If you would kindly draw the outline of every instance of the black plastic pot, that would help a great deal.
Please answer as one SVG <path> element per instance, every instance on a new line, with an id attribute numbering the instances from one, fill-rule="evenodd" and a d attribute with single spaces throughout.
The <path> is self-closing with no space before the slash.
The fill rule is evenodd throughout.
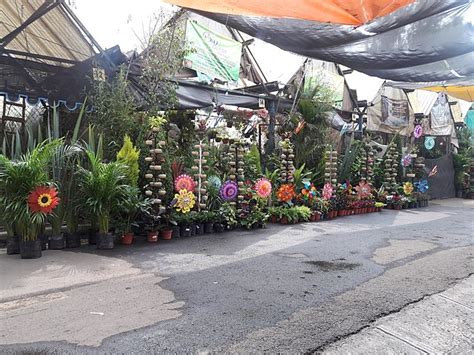
<path id="1" fill-rule="evenodd" d="M 204 224 L 197 224 L 196 227 L 196 235 L 203 235 L 205 231 L 205 227 Z"/>
<path id="2" fill-rule="evenodd" d="M 20 239 L 18 236 L 8 237 L 6 247 L 8 256 L 9 255 L 20 254 Z"/>
<path id="3" fill-rule="evenodd" d="M 41 244 L 41 239 L 38 239 L 34 240 L 20 241 L 20 250 L 21 258 L 24 259 L 33 259 L 40 258 L 42 255 Z"/>
<path id="4" fill-rule="evenodd" d="M 192 235 L 192 229 L 190 225 L 182 225 L 184 226 L 180 226 L 180 233 L 181 237 L 191 237 Z"/>
<path id="5" fill-rule="evenodd" d="M 88 241 L 90 245 L 96 245 L 97 241 L 98 232 L 90 230 L 89 232 Z"/>
<path id="6" fill-rule="evenodd" d="M 66 248 L 77 248 L 81 246 L 81 238 L 80 234 L 76 233 L 65 233 L 66 244 Z"/>
<path id="7" fill-rule="evenodd" d="M 49 241 L 49 237 L 50 236 L 42 234 L 44 235 L 40 235 L 39 240 L 40 238 L 41 244 L 41 248 L 42 250 L 46 250 L 48 246 Z"/>
<path id="8" fill-rule="evenodd" d="M 192 224 L 190 225 L 191 229 L 191 236 L 195 236 L 197 232 L 196 224 Z"/>
<path id="9" fill-rule="evenodd" d="M 210 222 L 206 223 L 205 222 L 204 229 L 205 233 L 213 233 L 214 231 L 214 223 Z"/>
<path id="10" fill-rule="evenodd" d="M 224 232 L 225 228 L 223 224 L 221 223 L 214 223 L 214 227 L 213 225 L 214 230 L 216 233 L 220 233 Z"/>
<path id="11" fill-rule="evenodd" d="M 172 238 L 180 238 L 181 234 L 180 236 L 180 227 L 178 226 L 172 226 Z"/>
<path id="12" fill-rule="evenodd" d="M 65 245 L 65 243 L 64 234 L 62 233 L 58 235 L 53 235 L 50 237 L 49 244 L 49 249 L 56 250 L 64 249 Z"/>
<path id="13" fill-rule="evenodd" d="M 114 247 L 114 235 L 110 233 L 102 234 L 98 233 L 96 241 L 97 249 L 102 249 L 100 250 L 109 249 L 113 249 Z"/>

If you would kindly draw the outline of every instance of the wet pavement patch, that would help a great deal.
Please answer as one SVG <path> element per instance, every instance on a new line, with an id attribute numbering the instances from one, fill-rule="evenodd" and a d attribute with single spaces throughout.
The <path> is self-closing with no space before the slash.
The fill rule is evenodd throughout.
<path id="1" fill-rule="evenodd" d="M 321 261 L 306 261 L 303 263 L 313 265 L 325 272 L 333 271 L 337 271 L 352 270 L 355 268 L 360 266 L 362 264 L 356 263 L 339 262 Z"/>

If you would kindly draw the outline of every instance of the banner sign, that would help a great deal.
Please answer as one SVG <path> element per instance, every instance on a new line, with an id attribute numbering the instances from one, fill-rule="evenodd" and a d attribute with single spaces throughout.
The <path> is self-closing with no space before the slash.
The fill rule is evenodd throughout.
<path id="1" fill-rule="evenodd" d="M 447 127 L 450 125 L 451 115 L 449 104 L 447 97 L 444 93 L 440 93 L 437 98 L 431 110 L 431 123 L 430 125 L 433 130 L 442 129 Z"/>
<path id="2" fill-rule="evenodd" d="M 384 125 L 395 128 L 400 128 L 408 126 L 409 122 L 410 113 L 408 100 L 400 100 L 392 99 L 386 96 L 381 96 L 382 110 L 381 121 Z"/>
<path id="3" fill-rule="evenodd" d="M 184 57 L 184 66 L 206 75 L 210 79 L 217 79 L 231 83 L 236 83 L 239 78 L 242 44 L 239 42 L 216 33 L 203 26 L 194 20 L 188 20 L 186 26 L 186 39 L 190 52 Z"/>

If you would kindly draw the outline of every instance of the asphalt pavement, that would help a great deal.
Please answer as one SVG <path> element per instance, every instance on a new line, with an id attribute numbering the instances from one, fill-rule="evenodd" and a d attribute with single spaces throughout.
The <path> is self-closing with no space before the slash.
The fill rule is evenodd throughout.
<path id="1" fill-rule="evenodd" d="M 65 353 L 262 352 L 312 352 L 329 351 L 344 341 L 365 331 L 388 315 L 394 315 L 466 280 L 473 271 L 473 241 L 474 201 L 455 199 L 434 202 L 427 208 L 397 211 L 389 210 L 378 213 L 338 218 L 334 220 L 290 226 L 272 225 L 265 229 L 253 231 L 237 231 L 160 242 L 155 245 L 142 242 L 132 246 L 120 246 L 110 251 L 97 251 L 91 246 L 78 250 L 46 251 L 40 260 L 22 260 L 14 256 L 0 255 L 0 353 Z"/>

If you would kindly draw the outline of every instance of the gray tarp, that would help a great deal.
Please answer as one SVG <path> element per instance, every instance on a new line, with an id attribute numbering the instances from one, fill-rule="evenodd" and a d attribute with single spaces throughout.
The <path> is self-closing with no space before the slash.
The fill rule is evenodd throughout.
<path id="1" fill-rule="evenodd" d="M 229 15 L 195 11 L 202 15 L 213 19 L 289 51 L 313 58 L 339 63 L 370 75 L 397 81 L 440 81 L 474 77 L 474 0 L 415 0 L 414 2 L 390 14 L 373 20 L 361 26 L 327 24 L 312 21 L 283 18 L 277 18 Z"/>
<path id="2" fill-rule="evenodd" d="M 429 173 L 436 165 L 437 167 L 437 174 L 431 177 L 428 177 L 428 181 L 429 187 L 428 193 L 433 199 L 437 199 L 450 198 L 455 197 L 454 174 L 453 159 L 451 154 L 449 154 L 437 159 L 426 159 L 425 162 L 426 169 Z"/>

